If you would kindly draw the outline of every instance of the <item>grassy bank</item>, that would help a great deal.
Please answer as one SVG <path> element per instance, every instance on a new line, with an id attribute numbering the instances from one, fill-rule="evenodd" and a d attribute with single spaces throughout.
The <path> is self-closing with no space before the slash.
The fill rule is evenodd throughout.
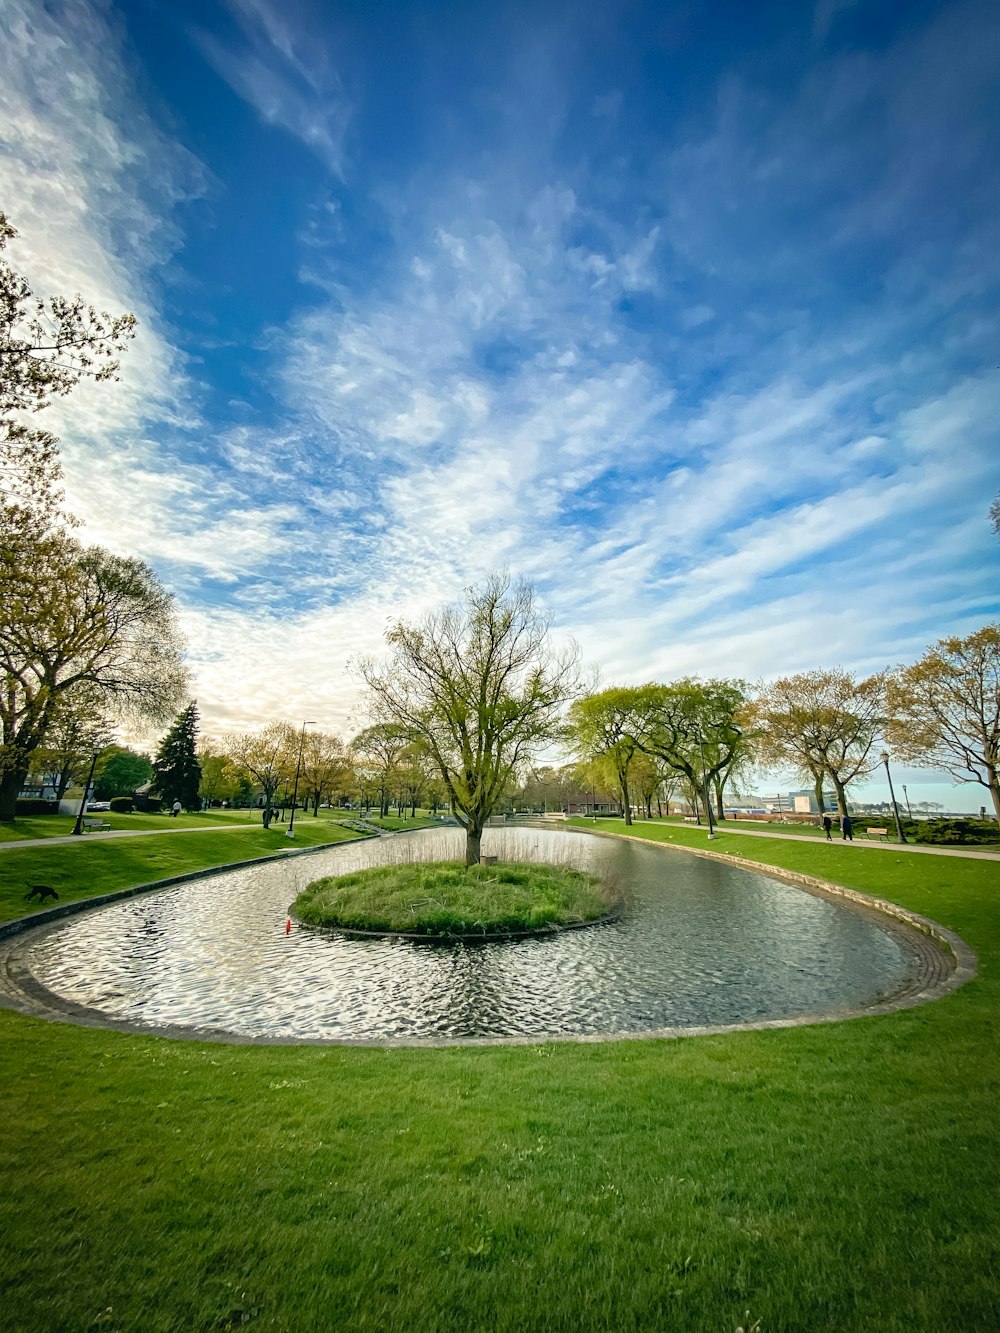
<path id="1" fill-rule="evenodd" d="M 392 865 L 314 881 L 295 901 L 295 915 L 307 924 L 379 931 L 403 931 L 430 937 L 479 935 L 524 932 L 605 917 L 614 904 L 597 877 L 566 866 L 509 863 L 469 866 L 460 863 L 440 861 Z"/>
<path id="2" fill-rule="evenodd" d="M 961 934 L 980 956 L 980 977 L 942 1001 L 889 1016 L 814 1027 L 679 1041 L 434 1050 L 226 1047 L 90 1031 L 0 1013 L 0 1163 L 0 1301 L 10 1330 L 68 1329 L 175 1330 L 229 1328 L 392 1330 L 733 1330 L 759 1322 L 760 1331 L 861 1330 L 884 1333 L 1000 1327 L 1000 1063 L 995 1059 L 1000 999 L 1000 864 L 733 838 L 736 853 L 844 881 L 931 915 Z"/>
<path id="3" fill-rule="evenodd" d="M 0 849 L 0 923 L 39 909 L 24 902 L 28 884 L 46 884 L 55 888 L 62 903 L 189 872 L 269 855 L 295 848 L 324 845 L 357 838 L 358 834 L 331 821 L 296 821 L 294 841 L 287 838 L 285 825 L 204 832 L 173 832 L 132 839 L 83 838 L 68 844 L 48 844 L 42 839 L 34 847 Z"/>

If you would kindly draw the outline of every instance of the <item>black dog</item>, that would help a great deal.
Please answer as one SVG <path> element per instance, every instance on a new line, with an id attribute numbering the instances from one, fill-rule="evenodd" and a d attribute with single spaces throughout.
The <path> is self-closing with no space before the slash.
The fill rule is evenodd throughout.
<path id="1" fill-rule="evenodd" d="M 31 885 L 29 893 L 25 896 L 27 902 L 37 895 L 39 902 L 43 902 L 47 899 L 58 900 L 59 896 L 55 889 L 50 886 L 42 885 Z"/>

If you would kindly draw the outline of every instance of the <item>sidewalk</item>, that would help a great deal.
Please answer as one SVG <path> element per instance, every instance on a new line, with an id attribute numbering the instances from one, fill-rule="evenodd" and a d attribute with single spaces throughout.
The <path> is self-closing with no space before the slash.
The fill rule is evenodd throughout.
<path id="1" fill-rule="evenodd" d="M 845 842 L 839 836 L 832 839 L 832 843 L 846 847 L 901 854 L 918 854 L 1000 861 L 1000 851 L 980 850 L 974 847 L 962 848 L 937 847 L 864 840 Z M 817 844 L 826 844 L 825 837 L 795 834 L 769 832 L 734 827 L 728 819 L 722 826 L 715 824 L 722 834 L 776 839 Z M 653 823 L 662 827 L 695 828 L 700 826 L 687 824 L 679 825 L 663 820 L 643 820 L 637 822 L 637 826 Z"/>
<path id="2" fill-rule="evenodd" d="M 167 834 L 222 832 L 232 830 L 243 830 L 263 827 L 258 821 L 253 823 L 217 825 L 199 828 L 182 827 L 144 830 L 118 830 L 52 837 L 14 840 L 0 843 L 0 855 L 7 849 L 38 847 L 100 841 L 114 839 L 159 836 Z"/>

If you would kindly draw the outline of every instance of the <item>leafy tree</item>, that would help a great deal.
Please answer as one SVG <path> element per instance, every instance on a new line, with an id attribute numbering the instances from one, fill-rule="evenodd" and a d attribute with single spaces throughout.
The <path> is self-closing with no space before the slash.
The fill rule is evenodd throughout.
<path id="1" fill-rule="evenodd" d="M 345 746 L 341 737 L 331 733 L 307 732 L 303 743 L 300 788 L 305 806 L 312 804 L 314 815 L 318 815 L 319 806 L 325 801 L 332 801 L 336 795 L 345 790 L 350 780 L 350 771 Z"/>
<path id="2" fill-rule="evenodd" d="M 113 728 L 100 712 L 101 702 L 88 686 L 64 693 L 55 710 L 44 741 L 31 755 L 30 772 L 40 777 L 47 775 L 55 788 L 57 799 L 61 801 L 71 782 L 85 778 L 94 755 L 105 749 L 113 738 Z"/>
<path id="3" fill-rule="evenodd" d="M 260 732 L 232 733 L 226 736 L 223 743 L 224 751 L 236 767 L 261 788 L 264 797 L 263 820 L 264 828 L 269 827 L 275 794 L 282 781 L 288 781 L 294 768 L 298 745 L 298 734 L 288 723 L 269 723 Z"/>
<path id="4" fill-rule="evenodd" d="M 569 731 L 575 749 L 584 761 L 604 758 L 614 776 L 614 782 L 620 795 L 626 826 L 632 824 L 629 771 L 640 748 L 635 735 L 638 729 L 636 710 L 639 696 L 634 688 L 610 688 L 575 701 L 569 711 Z"/>
<path id="5" fill-rule="evenodd" d="M 726 782 L 748 755 L 750 743 L 745 724 L 746 688 L 742 681 L 716 680 L 703 681 L 688 678 L 668 684 L 652 683 L 632 689 L 632 736 L 638 749 L 681 777 L 699 797 L 693 808 L 708 799 L 706 789 L 716 788 L 718 818 L 724 818 L 723 793 Z"/>
<path id="6" fill-rule="evenodd" d="M 116 556 L 100 547 L 85 548 L 64 533 L 55 533 L 33 544 L 31 562 L 23 565 L 18 544 L 0 545 L 0 692 L 0 820 L 13 821 L 16 797 L 34 754 L 67 701 L 85 691 L 102 713 L 158 721 L 168 717 L 179 701 L 186 680 L 172 599 L 150 568 L 139 559 Z"/>
<path id="7" fill-rule="evenodd" d="M 184 809 L 200 810 L 199 792 L 202 774 L 197 754 L 197 737 L 199 716 L 196 704 L 193 700 L 176 718 L 162 740 L 154 760 L 154 790 L 168 806 L 179 800 Z"/>
<path id="8" fill-rule="evenodd" d="M 466 829 L 466 865 L 480 862 L 482 829 L 521 767 L 562 735 L 561 710 L 577 688 L 577 646 L 556 653 L 549 646 L 550 618 L 538 609 L 531 585 L 503 574 L 492 574 L 479 586 L 468 589 L 463 604 L 432 613 L 416 626 L 398 621 L 385 636 L 391 653 L 385 662 L 363 661 L 360 670 L 368 687 L 371 713 L 381 723 L 396 726 L 431 756 L 440 773 L 454 814 Z"/>
<path id="9" fill-rule="evenodd" d="M 397 780 L 397 771 L 402 756 L 411 742 L 409 734 L 396 723 L 378 723 L 363 730 L 350 743 L 356 769 L 363 770 L 368 785 L 377 791 L 380 817 L 388 814 L 391 795 Z"/>
<path id="10" fill-rule="evenodd" d="M 757 735 L 759 761 L 768 766 L 786 765 L 813 778 L 819 809 L 823 811 L 823 778 L 828 776 L 834 787 L 841 817 L 848 813 L 846 788 L 851 781 L 872 771 L 879 762 L 872 750 L 884 731 L 886 674 L 881 672 L 859 680 L 840 668 L 803 673 L 779 679 L 761 688 L 747 711 Z"/>
<path id="11" fill-rule="evenodd" d="M 94 788 L 95 797 L 100 800 L 109 800 L 117 796 L 129 796 L 139 787 L 150 781 L 153 775 L 153 764 L 148 756 L 123 746 L 112 746 L 107 748 L 99 761 Z"/>
<path id="12" fill-rule="evenodd" d="M 20 418 L 45 408 L 53 398 L 69 393 L 83 379 L 107 380 L 117 378 L 118 356 L 135 333 L 135 318 L 129 314 L 117 316 L 98 312 L 79 296 L 35 299 L 26 280 L 12 269 L 3 257 L 7 244 L 18 234 L 0 211 L 0 523 L 5 541 L 32 537 L 54 520 L 61 496 L 57 486 L 61 476 L 56 438 L 47 431 L 29 428 Z"/>
<path id="13" fill-rule="evenodd" d="M 998 494 L 991 504 L 988 515 L 994 532 L 997 536 L 1000 536 L 1000 494 Z"/>
<path id="14" fill-rule="evenodd" d="M 975 783 L 989 790 L 996 819 L 1000 818 L 1000 624 L 990 624 L 966 637 L 944 637 L 916 663 L 895 673 L 890 679 L 888 711 L 891 719 L 887 736 L 898 757 L 947 771 L 958 783 Z"/>

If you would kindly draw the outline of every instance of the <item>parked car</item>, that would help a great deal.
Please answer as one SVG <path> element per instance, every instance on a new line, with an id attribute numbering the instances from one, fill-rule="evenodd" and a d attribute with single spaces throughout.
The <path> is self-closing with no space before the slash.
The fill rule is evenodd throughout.
<path id="1" fill-rule="evenodd" d="M 89 811 L 102 812 L 110 811 L 110 803 L 106 801 L 91 801 L 87 803 L 86 809 Z"/>

